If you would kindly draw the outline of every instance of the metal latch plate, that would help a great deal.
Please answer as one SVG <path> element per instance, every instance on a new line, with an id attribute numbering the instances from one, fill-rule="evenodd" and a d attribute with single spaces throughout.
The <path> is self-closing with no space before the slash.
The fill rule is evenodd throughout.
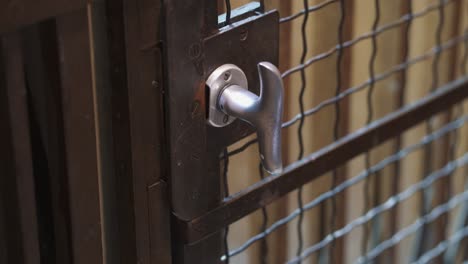
<path id="1" fill-rule="evenodd" d="M 205 39 L 203 44 L 205 52 L 204 65 L 205 63 L 205 79 L 217 68 L 224 64 L 234 64 L 240 68 L 245 74 L 247 78 L 249 90 L 257 94 L 259 91 L 259 81 L 257 69 L 258 62 L 268 61 L 278 66 L 279 52 L 279 15 L 277 11 L 271 11 L 257 16 L 250 17 L 221 28 L 219 32 Z M 228 146 L 249 135 L 254 132 L 253 128 L 244 122 L 237 120 L 231 124 L 223 128 L 207 127 L 207 138 L 210 138 L 211 146 L 223 147 Z"/>

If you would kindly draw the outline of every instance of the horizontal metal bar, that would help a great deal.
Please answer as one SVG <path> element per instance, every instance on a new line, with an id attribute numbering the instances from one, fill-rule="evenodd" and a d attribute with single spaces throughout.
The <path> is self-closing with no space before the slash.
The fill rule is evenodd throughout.
<path id="1" fill-rule="evenodd" d="M 89 2 L 93 2 L 95 0 L 70 0 L 66 1 L 60 0 L 11 0 L 1 6 L 0 11 L 0 33 L 18 30 L 21 27 L 39 22 L 66 13 L 85 8 Z"/>
<path id="2" fill-rule="evenodd" d="M 463 127 L 468 120 L 468 115 L 447 124 L 432 133 L 426 135 L 417 143 L 406 146 L 395 153 L 385 158 L 359 173 L 359 174 L 349 178 L 327 191 L 322 193 L 304 204 L 302 208 L 298 208 L 296 209 L 286 216 L 273 222 L 270 226 L 263 231 L 257 234 L 252 236 L 237 248 L 230 249 L 229 256 L 232 257 L 243 252 L 256 242 L 262 240 L 267 236 L 300 216 L 301 212 L 305 212 L 317 207 L 325 201 L 341 193 L 366 179 L 371 175 L 376 174 L 386 168 L 391 164 L 400 161 L 414 152 L 424 147 L 441 138 L 445 137 L 451 133 Z"/>
<path id="3" fill-rule="evenodd" d="M 190 221 L 181 221 L 182 236 L 186 243 L 194 243 L 204 238 L 260 208 L 265 206 L 286 194 L 330 171 L 350 160 L 387 140 L 399 135 L 406 130 L 461 101 L 468 97 L 468 78 L 461 78 L 444 86 L 417 102 L 396 111 L 362 129 L 355 132 L 287 167 L 283 173 L 278 175 L 273 175 L 262 180 L 237 193 L 227 197 L 221 205 L 205 214 Z"/>

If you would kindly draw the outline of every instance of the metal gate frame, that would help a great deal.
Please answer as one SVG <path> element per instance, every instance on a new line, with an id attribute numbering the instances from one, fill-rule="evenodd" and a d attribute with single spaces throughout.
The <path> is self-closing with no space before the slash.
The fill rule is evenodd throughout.
<path id="1" fill-rule="evenodd" d="M 207 127 L 205 123 L 204 75 L 197 69 L 197 65 L 203 64 L 204 52 L 201 44 L 204 38 L 217 31 L 217 1 L 181 1 L 165 0 L 164 3 L 167 88 L 166 104 L 167 118 L 167 133 L 169 142 L 171 198 L 172 209 L 174 217 L 172 231 L 177 236 L 173 238 L 173 255 L 176 263 L 219 263 L 218 255 L 222 252 L 222 233 L 220 229 L 202 243 L 187 245 L 182 238 L 183 230 L 178 222 L 188 221 L 197 217 L 220 204 L 222 198 L 219 161 L 216 154 L 209 153 L 209 144 L 207 140 Z"/>
<path id="2" fill-rule="evenodd" d="M 40 248 L 40 223 L 34 186 L 37 173 L 34 162 L 44 162 L 51 169 L 49 190 L 44 191 L 51 195 L 48 215 L 52 218 L 55 235 L 53 256 L 45 256 L 62 263 L 102 263 L 109 254 L 122 262 L 141 263 L 218 263 L 223 252 L 223 233 L 226 226 L 351 159 L 468 97 L 468 79 L 460 79 L 446 85 L 424 99 L 371 124 L 354 134 L 349 135 L 316 153 L 305 157 L 299 165 L 287 169 L 283 174 L 270 177 L 224 199 L 219 152 L 232 142 L 253 132 L 248 126 L 241 126 L 228 137 L 207 127 L 205 121 L 205 77 L 218 61 L 208 61 L 210 50 L 204 50 L 204 40 L 219 33 L 217 0 L 120 0 L 110 1 L 88 0 L 58 1 L 15 0 L 0 10 L 1 55 L 0 68 L 0 115 L 6 127 L 0 133 L 3 148 L 0 167 L 9 177 L 0 178 L 0 249 L 0 263 L 13 259 L 21 263 L 38 263 L 46 250 Z M 43 148 L 35 146 L 39 141 L 32 129 L 43 130 L 49 152 L 48 160 L 39 159 Z M 102 169 L 111 171 L 115 177 L 102 197 Z M 27 72 L 32 73 L 33 87 L 28 87 L 25 82 Z M 94 19 L 102 19 L 98 12 L 106 12 L 105 22 L 93 23 Z M 106 88 L 103 94 L 96 95 L 96 84 Z M 45 122 L 33 123 L 40 119 L 32 116 L 33 112 L 44 117 Z M 22 60 L 33 62 L 25 70 Z M 166 197 L 171 194 L 171 209 Z"/>
<path id="3" fill-rule="evenodd" d="M 280 175 L 271 176 L 237 193 L 223 199 L 222 186 L 218 152 L 212 152 L 213 147 L 220 150 L 228 146 L 213 146 L 214 137 L 223 137 L 211 133 L 205 121 L 204 81 L 206 77 L 207 68 L 213 68 L 213 65 L 206 65 L 204 59 L 209 52 L 220 52 L 211 50 L 204 50 L 202 44 L 204 39 L 218 32 L 217 19 L 218 9 L 216 1 L 177 1 L 165 0 L 165 20 L 167 92 L 166 101 L 167 132 L 170 148 L 170 162 L 173 220 L 173 239 L 175 263 L 218 263 L 223 252 L 222 239 L 224 228 L 248 214 L 269 204 L 284 195 L 328 172 L 385 141 L 397 136 L 406 130 L 447 109 L 468 97 L 468 79 L 461 79 L 448 84 L 416 103 L 402 108 L 384 118 L 370 124 L 356 133 L 348 135 L 316 153 L 304 157 L 300 164 L 289 168 Z"/>

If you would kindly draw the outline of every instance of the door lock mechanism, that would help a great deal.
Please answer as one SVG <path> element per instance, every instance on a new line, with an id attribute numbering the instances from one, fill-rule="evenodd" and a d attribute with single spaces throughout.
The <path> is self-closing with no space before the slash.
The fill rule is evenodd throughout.
<path id="1" fill-rule="evenodd" d="M 248 90 L 248 85 L 246 76 L 240 68 L 232 64 L 226 64 L 219 67 L 208 77 L 206 84 L 209 90 L 209 106 L 207 123 L 215 127 L 223 127 L 228 125 L 238 118 L 252 125 L 256 130 L 258 139 L 261 162 L 266 171 L 273 173 L 278 173 L 282 171 L 281 145 L 281 130 L 283 110 L 283 84 L 280 72 L 274 64 L 267 62 L 262 62 L 257 65 L 260 83 L 260 96 L 256 95 Z"/>

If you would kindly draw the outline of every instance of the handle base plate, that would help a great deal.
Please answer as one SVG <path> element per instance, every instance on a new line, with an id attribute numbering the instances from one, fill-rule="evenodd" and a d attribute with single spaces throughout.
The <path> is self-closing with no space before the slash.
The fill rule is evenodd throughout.
<path id="1" fill-rule="evenodd" d="M 226 64 L 217 68 L 207 79 L 206 84 L 209 94 L 208 99 L 209 101 L 207 105 L 208 111 L 207 123 L 212 126 L 217 127 L 223 127 L 228 125 L 235 121 L 236 118 L 226 114 L 219 109 L 218 108 L 218 100 L 223 90 L 227 87 L 231 85 L 237 85 L 247 90 L 248 85 L 247 78 L 243 71 L 238 67 L 232 64 Z"/>

